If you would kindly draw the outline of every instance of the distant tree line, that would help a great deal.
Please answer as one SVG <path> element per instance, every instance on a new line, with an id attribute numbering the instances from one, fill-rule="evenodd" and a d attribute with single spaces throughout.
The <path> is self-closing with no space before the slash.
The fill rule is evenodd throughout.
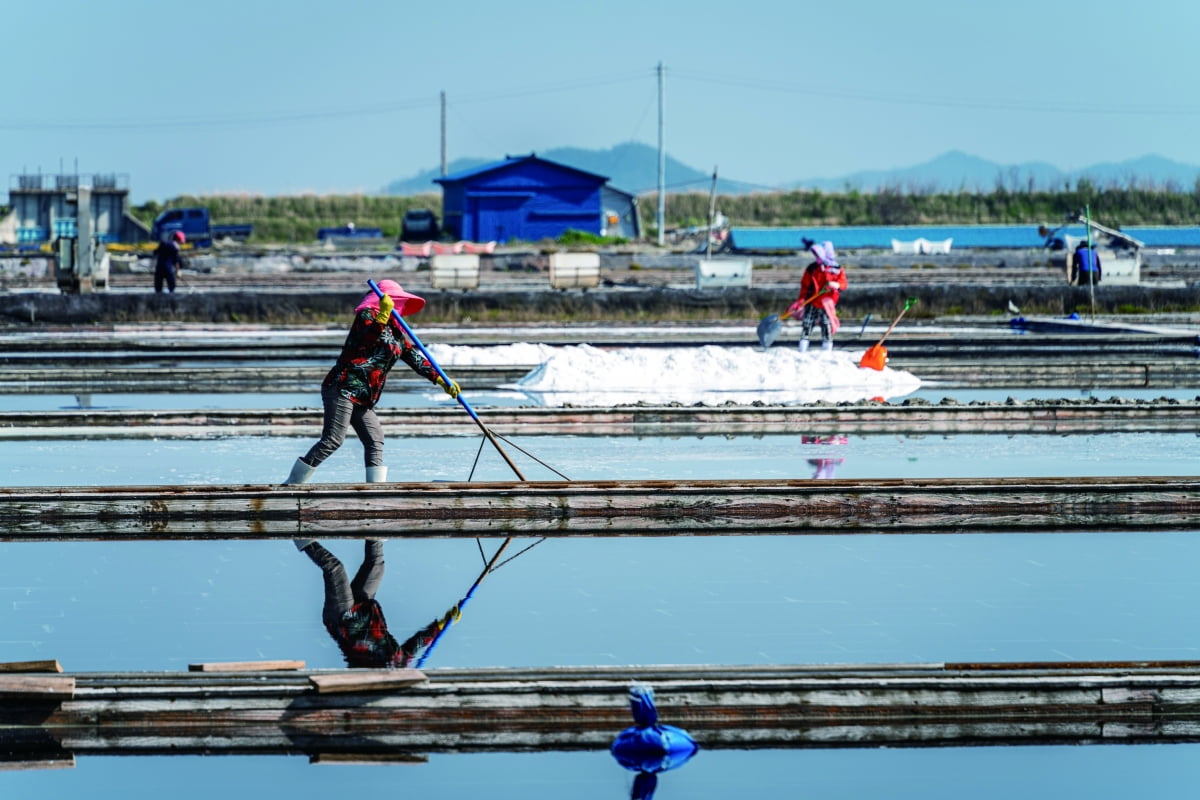
<path id="1" fill-rule="evenodd" d="M 268 243 L 312 242 L 317 239 L 317 229 L 342 226 L 351 223 L 360 228 L 376 227 L 381 229 L 385 238 L 395 239 L 400 235 L 402 217 L 409 209 L 422 208 L 433 209 L 441 219 L 441 194 L 398 196 L 356 195 L 245 196 L 233 195 L 199 196 L 181 196 L 160 204 L 153 201 L 130 209 L 134 216 L 148 225 L 165 209 L 203 206 L 209 209 L 212 221 L 217 224 L 253 223 L 254 227 L 253 241 Z"/>
<path id="2" fill-rule="evenodd" d="M 1200 185 L 1190 192 L 1136 187 L 1100 187 L 1082 179 L 1073 187 L 1056 191 L 1032 189 L 1014 190 L 998 184 L 992 191 L 933 192 L 886 189 L 876 192 L 803 190 L 716 196 L 716 209 L 735 226 L 766 227 L 969 224 L 1059 224 L 1069 214 L 1088 206 L 1094 220 L 1111 227 L 1155 225 L 1200 225 Z M 404 213 L 413 208 L 431 208 L 441 217 L 441 194 L 397 196 L 351 195 L 249 196 L 181 196 L 160 204 L 154 201 L 133 208 L 132 213 L 148 225 L 165 208 L 207 205 L 215 223 L 253 223 L 258 242 L 312 242 L 319 228 L 340 226 L 352 221 L 357 227 L 379 227 L 387 238 L 398 238 Z M 707 225 L 711 197 L 704 192 L 667 194 L 664 219 L 667 228 Z M 639 203 L 643 232 L 653 233 L 656 222 L 656 197 L 649 193 Z"/>
<path id="3" fill-rule="evenodd" d="M 1073 188 L 1056 191 L 1034 190 L 1016 191 L 1000 186 L 989 192 L 906 192 L 891 188 L 869 193 L 850 190 L 844 193 L 827 193 L 815 190 L 717 196 L 716 209 L 736 226 L 787 227 L 820 226 L 975 224 L 1059 224 L 1068 214 L 1088 206 L 1093 218 L 1109 227 L 1156 225 L 1200 225 L 1200 186 L 1191 192 L 1138 188 L 1102 188 L 1082 179 Z M 666 227 L 683 227 L 707 224 L 710 200 L 709 195 L 698 192 L 666 196 L 664 219 Z M 656 209 L 653 198 L 639 205 L 646 231 L 655 225 Z"/>

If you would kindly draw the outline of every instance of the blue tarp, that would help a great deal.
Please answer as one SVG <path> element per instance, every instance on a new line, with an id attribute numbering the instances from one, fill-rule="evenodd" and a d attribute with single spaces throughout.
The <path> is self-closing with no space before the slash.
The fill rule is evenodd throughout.
<path id="1" fill-rule="evenodd" d="M 951 249 L 1041 249 L 1046 238 L 1039 234 L 1037 225 L 947 226 L 863 226 L 795 228 L 731 228 L 729 236 L 730 247 L 736 252 L 800 251 L 805 248 L 801 240 L 832 241 L 838 249 L 873 249 L 892 250 L 892 240 L 908 242 L 921 238 L 934 242 L 952 239 Z M 1126 227 L 1122 232 L 1142 242 L 1148 247 L 1200 247 L 1200 227 Z M 1063 232 L 1082 236 L 1083 225 L 1067 227 Z"/>
<path id="2" fill-rule="evenodd" d="M 683 765 L 697 752 L 698 746 L 690 735 L 682 729 L 659 722 L 651 687 L 636 684 L 630 688 L 629 697 L 631 711 L 635 724 L 619 733 L 609 749 L 620 764 L 628 769 L 644 773 L 656 773 L 671 770 Z"/>

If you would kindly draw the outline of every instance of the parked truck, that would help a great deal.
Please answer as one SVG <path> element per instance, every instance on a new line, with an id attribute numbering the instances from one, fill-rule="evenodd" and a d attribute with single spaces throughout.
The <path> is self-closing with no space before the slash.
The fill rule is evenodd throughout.
<path id="1" fill-rule="evenodd" d="M 236 241 L 245 241 L 253 234 L 253 225 L 248 223 L 215 225 L 211 223 L 209 210 L 205 207 L 191 207 L 169 209 L 161 213 L 155 218 L 151 230 L 151 238 L 159 243 L 176 231 L 183 231 L 188 241 L 199 247 L 211 247 L 213 242 L 217 240 L 228 239 Z"/>

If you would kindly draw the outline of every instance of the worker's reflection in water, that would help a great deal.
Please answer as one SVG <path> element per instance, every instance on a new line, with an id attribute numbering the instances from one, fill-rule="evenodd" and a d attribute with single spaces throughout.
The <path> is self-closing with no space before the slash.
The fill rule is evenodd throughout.
<path id="1" fill-rule="evenodd" d="M 443 619 L 436 620 L 401 643 L 390 634 L 381 608 L 375 597 L 385 571 L 383 540 L 366 539 L 364 543 L 363 561 L 353 579 L 349 579 L 345 568 L 340 560 L 316 540 L 296 540 L 295 545 L 321 569 L 324 583 L 323 623 L 341 650 L 348 666 L 354 668 L 406 667 L 433 642 L 439 630 L 456 619 L 457 607 L 453 608 Z"/>
<path id="2" fill-rule="evenodd" d="M 807 459 L 807 463 L 814 468 L 813 479 L 831 479 L 835 477 L 835 471 L 838 466 L 843 463 L 844 459 L 839 457 L 827 457 Z M 832 444 L 843 445 L 848 442 L 848 437 L 844 435 L 821 436 L 803 435 L 801 439 L 801 444 L 817 444 L 828 445 Z"/>

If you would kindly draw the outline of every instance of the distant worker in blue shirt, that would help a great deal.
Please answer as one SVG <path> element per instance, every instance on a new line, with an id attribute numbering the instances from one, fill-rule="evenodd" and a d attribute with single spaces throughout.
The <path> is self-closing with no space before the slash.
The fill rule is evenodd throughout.
<path id="1" fill-rule="evenodd" d="M 1072 257 L 1070 284 L 1075 285 L 1095 285 L 1100 283 L 1101 277 L 1101 265 L 1098 253 L 1094 247 L 1089 247 L 1087 240 L 1079 241 Z"/>
<path id="2" fill-rule="evenodd" d="M 174 231 L 172 235 L 159 244 L 154 252 L 155 266 L 154 284 L 156 293 L 161 293 L 165 284 L 168 292 L 175 292 L 177 271 L 183 268 L 183 262 L 181 254 L 181 247 L 186 240 L 185 234 L 181 231 Z"/>

